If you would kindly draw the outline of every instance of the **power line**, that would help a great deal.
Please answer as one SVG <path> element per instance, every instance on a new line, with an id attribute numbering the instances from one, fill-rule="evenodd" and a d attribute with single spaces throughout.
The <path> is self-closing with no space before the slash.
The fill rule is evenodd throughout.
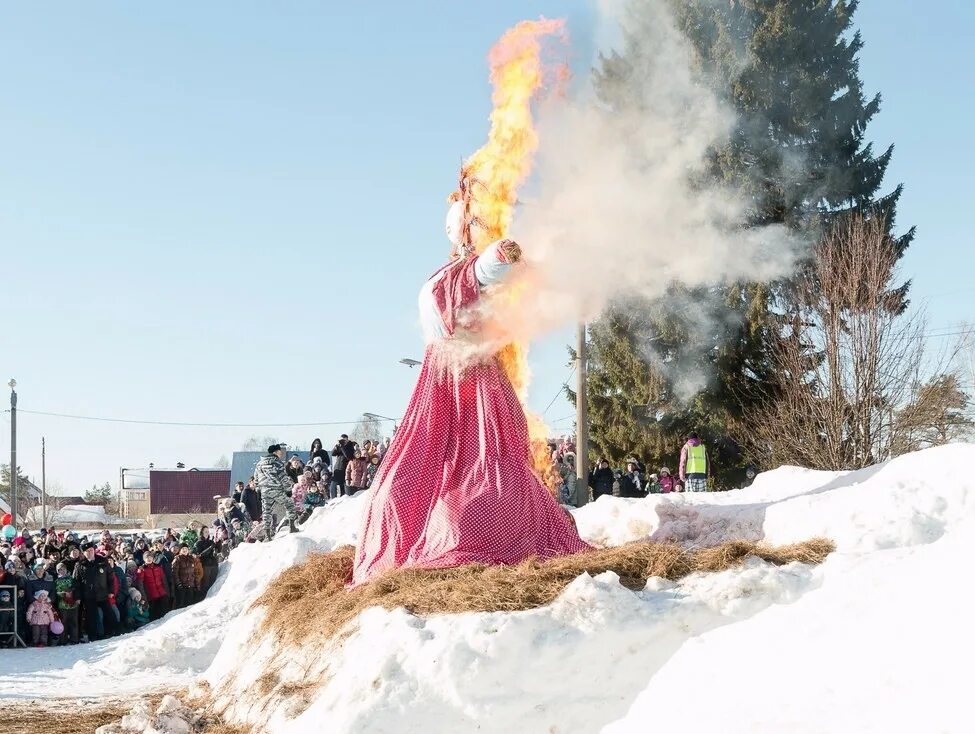
<path id="1" fill-rule="evenodd" d="M 321 421 L 301 423 L 228 423 L 173 421 L 147 420 L 112 418 L 27 410 L 17 407 L 19 413 L 79 420 L 132 424 L 193 427 L 236 427 L 269 428 L 304 427 L 335 425 L 346 425 L 359 422 L 361 417 L 344 421 Z M 395 422 L 399 419 L 383 418 L 371 419 L 383 422 Z M 8 409 L 3 413 L 10 413 Z"/>
<path id="2" fill-rule="evenodd" d="M 568 383 L 575 371 L 576 367 L 574 362 L 566 378 L 548 405 L 543 412 L 542 415 L 544 417 L 552 406 L 560 396 L 564 390 L 568 388 Z"/>

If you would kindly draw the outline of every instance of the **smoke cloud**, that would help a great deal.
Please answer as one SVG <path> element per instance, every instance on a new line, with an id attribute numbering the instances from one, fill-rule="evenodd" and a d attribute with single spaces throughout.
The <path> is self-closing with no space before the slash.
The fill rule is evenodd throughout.
<path id="1" fill-rule="evenodd" d="M 532 190 L 523 197 L 511 233 L 523 246 L 526 258 L 532 265 L 529 286 L 517 301 L 518 314 L 496 314 L 514 339 L 527 340 L 578 319 L 591 320 L 616 300 L 640 297 L 652 300 L 672 298 L 674 283 L 693 288 L 740 281 L 768 281 L 790 274 L 803 245 L 784 227 L 745 228 L 750 204 L 741 192 L 709 181 L 703 176 L 709 150 L 727 139 L 735 124 L 735 115 L 693 70 L 691 50 L 661 2 L 640 4 L 656 7 L 654 23 L 640 22 L 638 60 L 626 84 L 627 95 L 607 104 L 597 98 L 591 84 L 571 99 L 547 106 L 539 116 L 540 145 Z M 615 3 L 602 3 L 604 55 L 620 45 L 629 20 Z M 701 387 L 701 376 L 683 375 L 689 392 Z M 699 309 L 694 319 L 714 318 L 715 308 Z M 653 345 L 647 345 L 647 357 L 653 358 Z"/>

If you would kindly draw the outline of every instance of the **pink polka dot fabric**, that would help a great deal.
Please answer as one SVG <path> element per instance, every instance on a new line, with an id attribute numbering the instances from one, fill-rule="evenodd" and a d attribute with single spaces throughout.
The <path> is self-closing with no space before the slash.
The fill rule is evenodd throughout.
<path id="1" fill-rule="evenodd" d="M 437 342 L 427 348 L 421 372 L 402 423 L 374 479 L 360 532 L 352 582 L 357 585 L 397 567 L 442 568 L 472 563 L 516 564 L 530 557 L 546 558 L 590 549 L 580 538 L 571 520 L 545 488 L 532 467 L 528 429 L 523 409 L 497 358 L 483 359 L 457 371 L 437 352 L 445 346 Z"/>

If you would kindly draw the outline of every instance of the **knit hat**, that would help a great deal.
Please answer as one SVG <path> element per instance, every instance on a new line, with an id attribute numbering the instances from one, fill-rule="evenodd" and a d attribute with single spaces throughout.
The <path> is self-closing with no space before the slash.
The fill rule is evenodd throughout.
<path id="1" fill-rule="evenodd" d="M 67 568 L 66 564 L 62 563 L 58 563 L 56 567 L 56 571 L 59 573 L 63 571 L 67 573 Z"/>
<path id="2" fill-rule="evenodd" d="M 6 590 L 2 590 L 0 593 L 0 602 L 5 602 L 9 603 L 11 599 L 10 592 Z"/>
<path id="3" fill-rule="evenodd" d="M 141 601 L 141 594 L 139 590 L 135 588 L 129 588 L 129 594 L 130 598 L 135 601 Z"/>
<path id="4" fill-rule="evenodd" d="M 47 590 L 41 589 L 34 593 L 34 597 L 37 601 L 47 596 L 48 594 Z"/>

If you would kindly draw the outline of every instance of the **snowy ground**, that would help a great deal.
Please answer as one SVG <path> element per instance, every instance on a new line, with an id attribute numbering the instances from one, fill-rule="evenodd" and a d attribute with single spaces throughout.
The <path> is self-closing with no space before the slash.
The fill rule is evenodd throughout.
<path id="1" fill-rule="evenodd" d="M 904 456 L 883 466 L 848 474 L 784 468 L 760 476 L 749 489 L 720 494 L 655 496 L 644 500 L 606 498 L 575 513 L 580 532 L 595 543 L 614 544 L 650 537 L 702 547 L 735 538 L 764 539 L 776 545 L 823 535 L 837 541 L 838 551 L 818 568 L 794 564 L 779 569 L 757 561 L 735 571 L 689 577 L 676 584 L 653 580 L 638 594 L 621 588 L 612 574 L 579 577 L 550 607 L 518 613 L 468 614 L 419 619 L 403 611 L 367 610 L 343 643 L 283 651 L 256 633 L 260 613 L 245 613 L 250 603 L 282 568 L 301 560 L 308 552 L 353 542 L 361 500 L 346 500 L 317 512 L 305 532 L 264 545 L 238 548 L 208 600 L 117 641 L 57 650 L 3 652 L 0 698 L 124 695 L 161 682 L 173 688 L 200 677 L 211 685 L 230 719 L 254 722 L 273 732 L 512 732 L 631 732 L 672 729 L 710 732 L 969 731 L 972 717 L 963 694 L 975 642 L 968 616 L 970 557 L 975 547 L 975 446 L 955 445 Z"/>

